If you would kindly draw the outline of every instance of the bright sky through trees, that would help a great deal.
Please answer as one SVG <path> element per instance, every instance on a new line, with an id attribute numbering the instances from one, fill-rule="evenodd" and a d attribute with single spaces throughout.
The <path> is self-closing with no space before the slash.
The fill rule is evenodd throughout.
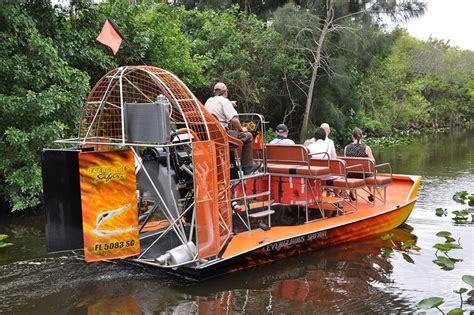
<path id="1" fill-rule="evenodd" d="M 463 49 L 469 49 L 474 51 L 474 37 L 472 33 L 474 30 L 474 20 L 472 16 L 474 9 L 474 0 L 452 0 L 448 1 L 436 0 L 424 0 L 428 5 L 426 14 L 419 19 L 410 20 L 406 25 L 400 25 L 406 28 L 410 34 L 420 39 L 425 40 L 431 36 L 438 39 L 449 40 L 451 45 L 459 47 Z"/>

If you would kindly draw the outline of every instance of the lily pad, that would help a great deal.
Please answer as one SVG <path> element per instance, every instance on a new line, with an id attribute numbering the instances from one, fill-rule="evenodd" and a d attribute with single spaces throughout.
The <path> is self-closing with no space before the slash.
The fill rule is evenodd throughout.
<path id="1" fill-rule="evenodd" d="M 460 315 L 464 313 L 464 310 L 460 308 L 456 308 L 451 310 L 446 314 L 449 315 Z"/>
<path id="2" fill-rule="evenodd" d="M 429 297 L 431 298 L 424 299 L 417 303 L 416 306 L 420 309 L 429 309 L 437 307 L 444 303 L 444 299 L 443 299 L 439 297 Z"/>
<path id="3" fill-rule="evenodd" d="M 438 243 L 432 246 L 436 249 L 443 252 L 447 252 L 453 249 L 462 249 L 462 247 L 461 246 L 457 244 L 447 243 Z"/>
<path id="4" fill-rule="evenodd" d="M 382 257 L 387 258 L 389 258 L 392 253 L 393 253 L 393 249 L 392 248 L 388 248 L 384 247 L 382 249 L 381 247 L 382 253 Z"/>
<path id="5" fill-rule="evenodd" d="M 406 241 L 406 243 L 405 241 L 401 247 L 402 250 L 405 250 L 411 247 L 415 242 L 415 240 L 413 239 L 409 240 Z"/>
<path id="6" fill-rule="evenodd" d="M 466 198 L 467 200 L 468 192 L 466 191 L 459 191 L 461 192 L 456 192 L 453 196 L 453 200 L 454 200 L 459 203 L 463 203 L 464 205 Z"/>
<path id="7" fill-rule="evenodd" d="M 440 208 L 436 208 L 438 209 L 435 209 L 435 214 L 440 217 L 444 215 L 446 215 L 447 211 L 447 209 Z"/>
<path id="8" fill-rule="evenodd" d="M 470 275 L 463 275 L 462 278 L 463 281 L 468 284 L 472 287 L 474 288 L 474 276 Z"/>
<path id="9" fill-rule="evenodd" d="M 432 261 L 438 265 L 447 269 L 450 270 L 454 269 L 455 264 L 454 261 L 449 258 L 443 256 L 439 256 L 436 260 Z"/>
<path id="10" fill-rule="evenodd" d="M 436 233 L 436 236 L 441 237 L 447 237 L 453 235 L 448 231 L 438 231 L 440 232 Z"/>
<path id="11" fill-rule="evenodd" d="M 383 240 L 388 240 L 393 239 L 391 238 L 395 235 L 393 233 L 389 233 L 389 234 L 384 235 L 380 238 Z"/>
<path id="12" fill-rule="evenodd" d="M 457 294 L 463 294 L 467 292 L 469 290 L 466 288 L 461 288 L 458 290 L 454 290 L 453 292 Z"/>
<path id="13" fill-rule="evenodd" d="M 413 259 L 407 254 L 406 253 L 402 253 L 402 255 L 405 261 L 409 262 L 407 263 L 411 263 L 414 264 L 415 263 Z"/>

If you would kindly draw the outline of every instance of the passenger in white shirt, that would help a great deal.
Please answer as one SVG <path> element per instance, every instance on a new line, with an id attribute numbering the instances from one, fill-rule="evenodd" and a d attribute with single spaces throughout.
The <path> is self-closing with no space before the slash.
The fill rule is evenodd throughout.
<path id="1" fill-rule="evenodd" d="M 318 127 L 315 132 L 314 137 L 315 141 L 310 144 L 309 143 L 308 149 L 309 153 L 313 159 L 326 159 L 330 158 L 330 148 L 329 143 L 325 141 L 326 137 L 326 133 L 323 128 L 319 127 Z"/>
<path id="2" fill-rule="evenodd" d="M 293 140 L 289 139 L 288 138 L 288 133 L 289 129 L 288 128 L 284 123 L 280 124 L 276 127 L 277 137 L 270 142 L 269 144 L 288 145 L 293 145 L 295 144 Z"/>
<path id="3" fill-rule="evenodd" d="M 325 141 L 328 142 L 329 148 L 330 159 L 335 159 L 337 158 L 337 154 L 335 148 L 333 140 L 329 139 L 330 129 L 330 128 L 329 124 L 325 123 L 322 123 L 320 127 L 324 129 L 325 130 L 326 136 Z"/>

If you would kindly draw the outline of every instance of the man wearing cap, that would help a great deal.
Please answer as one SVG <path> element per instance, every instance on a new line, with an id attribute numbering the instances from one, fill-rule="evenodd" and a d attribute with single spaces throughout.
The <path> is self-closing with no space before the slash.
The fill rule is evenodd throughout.
<path id="1" fill-rule="evenodd" d="M 293 145 L 295 144 L 293 140 L 289 139 L 288 138 L 288 128 L 285 124 L 281 123 L 276 127 L 277 137 L 270 142 L 269 144 L 288 145 Z"/>
<path id="2" fill-rule="evenodd" d="M 245 176 L 254 172 L 259 168 L 259 165 L 253 165 L 253 152 L 252 148 L 253 140 L 252 134 L 243 128 L 238 117 L 238 113 L 234 106 L 235 102 L 231 102 L 228 98 L 228 91 L 226 85 L 221 82 L 215 84 L 213 92 L 214 96 L 208 99 L 205 104 L 205 107 L 210 113 L 215 115 L 221 123 L 224 128 L 226 128 L 228 134 L 239 139 L 243 142 L 241 164 Z M 232 129 L 228 129 L 231 125 Z"/>

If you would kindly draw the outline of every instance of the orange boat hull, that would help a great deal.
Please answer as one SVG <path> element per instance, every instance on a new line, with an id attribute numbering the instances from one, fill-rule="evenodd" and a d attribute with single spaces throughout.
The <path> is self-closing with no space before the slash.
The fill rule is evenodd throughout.
<path id="1" fill-rule="evenodd" d="M 421 181 L 421 177 L 399 175 L 394 177 L 394 183 L 388 191 L 388 198 L 386 203 L 375 207 L 368 203 L 360 202 L 358 211 L 344 215 L 295 226 L 276 226 L 267 231 L 257 229 L 234 236 L 222 254 L 220 261 L 196 269 L 192 268 L 179 268 L 175 272 L 194 278 L 201 279 L 213 277 L 224 273 L 238 271 L 244 269 L 312 251 L 322 248 L 386 232 L 400 226 L 407 220 L 416 202 L 416 194 Z"/>

